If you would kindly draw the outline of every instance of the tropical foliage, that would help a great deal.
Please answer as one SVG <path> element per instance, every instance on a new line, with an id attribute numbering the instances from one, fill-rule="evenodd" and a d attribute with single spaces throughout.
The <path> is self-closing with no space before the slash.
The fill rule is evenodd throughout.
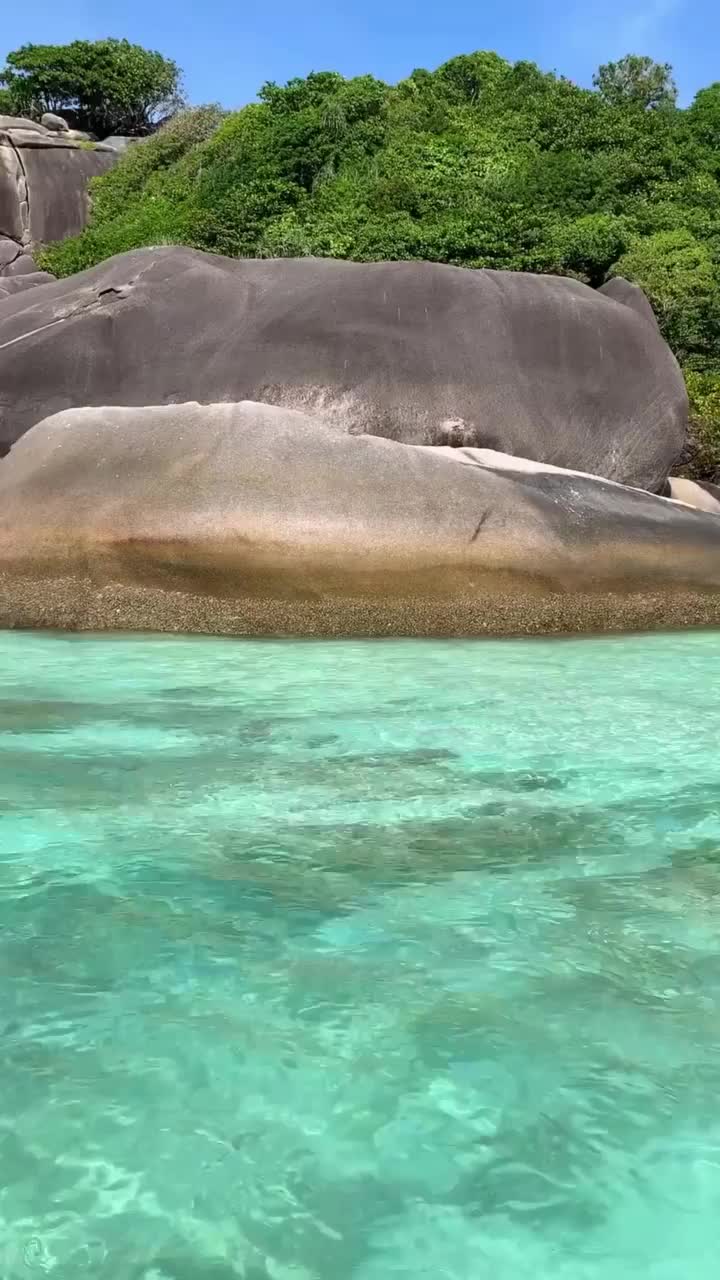
<path id="1" fill-rule="evenodd" d="M 78 40 L 63 46 L 30 44 L 8 54 L 5 68 L 0 73 L 0 112 L 39 119 L 44 112 L 59 113 L 76 127 L 103 137 L 113 134 L 146 135 L 157 122 L 173 113 L 181 105 L 180 72 L 174 61 L 125 40 L 104 39 L 96 41 Z"/>

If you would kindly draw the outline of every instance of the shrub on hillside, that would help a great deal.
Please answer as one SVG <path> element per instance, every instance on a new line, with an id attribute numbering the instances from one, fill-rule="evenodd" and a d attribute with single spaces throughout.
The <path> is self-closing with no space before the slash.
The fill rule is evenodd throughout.
<path id="1" fill-rule="evenodd" d="M 688 443 L 682 472 L 693 479 L 709 481 L 720 484 L 720 374 L 702 374 L 690 371 L 686 376 L 690 406 L 690 426 Z"/>

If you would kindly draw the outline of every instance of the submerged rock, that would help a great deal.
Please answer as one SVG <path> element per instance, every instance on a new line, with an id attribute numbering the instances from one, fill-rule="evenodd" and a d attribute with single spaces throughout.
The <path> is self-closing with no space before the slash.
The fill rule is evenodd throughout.
<path id="1" fill-rule="evenodd" d="M 720 521 L 713 515 L 604 480 L 486 451 L 417 448 L 369 434 L 348 434 L 337 422 L 258 403 L 188 404 L 158 407 L 88 408 L 60 413 L 31 428 L 0 464 L 0 625 L 207 631 L 235 634 L 509 634 L 663 627 L 720 622 Z"/>
<path id="2" fill-rule="evenodd" d="M 615 280 L 602 293 L 568 278 L 458 268 L 425 262 L 357 263 L 324 259 L 230 260 L 177 246 L 125 253 L 76 276 L 0 303 L 0 450 L 5 449 L 42 418 L 59 409 L 85 405 L 142 405 L 184 401 L 254 400 L 309 412 L 340 433 L 366 433 L 412 444 L 484 447 L 591 473 L 653 491 L 661 489 L 684 444 L 688 404 L 682 376 L 639 289 Z M 34 175 L 33 218 L 41 211 L 52 236 L 72 217 L 52 195 L 51 179 L 86 154 L 93 173 L 104 160 L 90 152 L 65 152 L 66 160 L 40 150 L 31 153 L 44 172 Z"/>

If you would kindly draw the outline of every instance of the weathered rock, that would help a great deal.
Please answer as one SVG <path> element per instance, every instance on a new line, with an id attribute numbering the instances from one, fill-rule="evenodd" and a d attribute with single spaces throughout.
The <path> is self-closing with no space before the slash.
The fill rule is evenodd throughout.
<path id="1" fill-rule="evenodd" d="M 60 414 L 33 427 L 0 464 L 0 625 L 181 630 L 247 634 L 503 634 L 643 628 L 720 622 L 720 519 L 689 507 L 602 480 L 495 455 L 491 467 L 462 452 L 416 448 L 366 434 L 352 435 L 303 414 L 266 405 L 230 404 L 81 409 Z"/>
<path id="2" fill-rule="evenodd" d="M 702 510 L 715 514 L 720 516 L 720 486 L 707 482 L 696 482 L 683 478 L 671 477 L 669 483 L 670 495 L 675 501 L 680 501 Z"/>
<path id="3" fill-rule="evenodd" d="M 0 132 L 17 129 L 35 131 L 41 133 L 45 131 L 42 125 L 36 122 L 26 118 L 0 114 Z"/>
<path id="4" fill-rule="evenodd" d="M 634 309 L 566 278 L 456 268 L 419 261 L 363 264 L 323 259 L 229 260 L 176 246 L 132 251 L 2 308 L 0 315 L 0 381 L 13 410 L 0 421 L 0 442 L 8 445 L 49 410 L 78 404 L 136 404 L 187 400 L 253 399 L 326 415 L 339 431 L 366 432 L 418 444 L 453 443 L 487 447 L 597 474 L 652 490 L 661 487 L 684 442 L 687 402 L 680 369 L 656 328 Z"/>
<path id="5" fill-rule="evenodd" d="M 0 237 L 0 275 L 2 275 L 10 264 L 22 253 L 22 247 L 17 241 L 4 237 Z"/>
<path id="6" fill-rule="evenodd" d="M 4 136 L 4 141 L 20 148 L 42 149 L 77 148 L 78 143 L 74 141 L 66 134 L 52 133 L 47 130 L 40 131 L 16 128 L 17 129 L 8 130 Z"/>
<path id="7" fill-rule="evenodd" d="M 38 286 L 53 282 L 55 278 L 49 273 L 35 269 L 29 273 L 12 276 L 4 275 L 0 277 L 0 299 L 8 298 L 27 291 Z"/>
<path id="8" fill-rule="evenodd" d="M 142 140 L 141 138 L 122 135 L 112 135 L 102 140 L 104 144 L 112 147 L 113 149 L 121 151 L 126 149 L 130 145 L 135 144 Z"/>
<path id="9" fill-rule="evenodd" d="M 20 183 L 25 178 L 18 151 L 9 143 L 5 145 L 0 134 L 0 236 L 20 243 L 26 228 L 20 206 L 22 201 Z"/>
<path id="10" fill-rule="evenodd" d="M 621 277 L 615 277 L 599 288 L 599 293 L 632 309 L 640 316 L 657 328 L 657 321 L 649 301 L 643 291 L 635 284 Z"/>
<path id="11" fill-rule="evenodd" d="M 2 274 L 3 278 L 12 277 L 33 273 L 37 273 L 38 269 L 31 255 L 27 252 L 21 251 L 5 268 Z M 51 276 L 50 279 L 55 278 Z"/>
<path id="12" fill-rule="evenodd" d="M 91 148 L 72 137 L 70 131 L 52 133 L 34 122 L 12 117 L 0 117 L 0 236 L 22 245 L 45 242 L 77 234 L 86 225 L 89 208 L 87 185 L 90 178 L 107 171 L 116 161 L 116 153 L 97 144 Z"/>
<path id="13" fill-rule="evenodd" d="M 52 152 L 33 150 L 24 153 L 24 167 L 29 189 L 30 232 L 34 242 L 47 242 L 61 239 L 79 233 L 86 224 L 89 204 L 87 191 L 89 179 L 107 171 L 113 161 L 108 162 L 107 153 L 83 149 L 71 151 L 65 149 Z"/>
<path id="14" fill-rule="evenodd" d="M 69 128 L 68 124 L 64 118 L 54 113 L 46 112 L 41 117 L 41 123 L 44 128 L 54 132 L 68 132 Z"/>
<path id="15" fill-rule="evenodd" d="M 0 239 L 0 299 L 5 299 L 38 285 L 53 282 L 55 277 L 49 273 L 39 270 L 32 256 L 22 244 L 8 239 Z"/>
<path id="16" fill-rule="evenodd" d="M 46 129 L 34 130 L 15 128 L 0 132 L 0 142 L 22 148 L 51 150 L 64 149 L 76 150 L 81 149 L 91 149 L 98 152 L 112 152 L 117 149 L 92 139 L 91 135 L 75 130 L 53 133 Z"/>

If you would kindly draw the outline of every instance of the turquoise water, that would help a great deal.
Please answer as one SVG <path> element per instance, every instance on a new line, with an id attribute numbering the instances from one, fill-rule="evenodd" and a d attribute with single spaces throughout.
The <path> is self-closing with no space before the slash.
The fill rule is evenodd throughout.
<path id="1" fill-rule="evenodd" d="M 199 639 L 0 635 L 0 1276 L 166 1280 L 717 1280 L 720 1251 L 720 634 L 544 642 L 239 642 Z"/>

